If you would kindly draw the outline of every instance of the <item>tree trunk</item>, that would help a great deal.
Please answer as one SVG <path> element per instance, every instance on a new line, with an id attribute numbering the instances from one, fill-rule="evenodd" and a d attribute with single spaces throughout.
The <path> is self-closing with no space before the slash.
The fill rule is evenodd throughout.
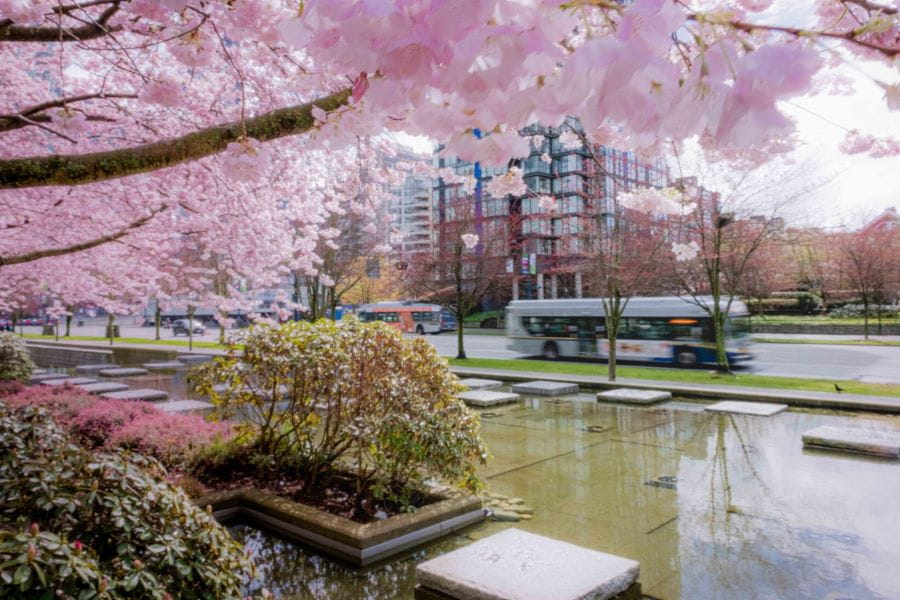
<path id="1" fill-rule="evenodd" d="M 114 336 L 114 322 L 115 318 L 112 312 L 108 313 L 107 333 L 109 337 L 109 344 L 113 346 Z"/>
<path id="2" fill-rule="evenodd" d="M 864 339 L 869 339 L 869 304 L 868 300 L 864 297 Z"/>
<path id="3" fill-rule="evenodd" d="M 713 322 L 716 356 L 716 361 L 717 371 L 721 373 L 730 373 L 730 366 L 725 347 L 725 326 L 726 314 L 722 312 L 716 300 L 714 298 L 713 317 Z"/>
<path id="4" fill-rule="evenodd" d="M 161 338 L 160 334 L 161 320 L 161 310 L 157 304 L 155 311 L 154 319 L 155 331 L 155 340 L 160 340 Z"/>
<path id="5" fill-rule="evenodd" d="M 20 308 L 18 312 L 19 317 L 18 322 L 20 330 L 20 337 L 24 337 L 24 325 L 23 310 Z M 13 327 L 15 330 L 15 324 L 14 322 Z"/>
<path id="6" fill-rule="evenodd" d="M 65 337 L 69 337 L 70 336 L 70 332 L 72 317 L 71 313 L 66 316 Z"/>
<path id="7" fill-rule="evenodd" d="M 618 325 L 617 321 L 613 326 L 609 320 L 606 327 L 607 333 L 607 339 L 609 344 L 608 361 L 608 380 L 612 382 L 616 381 L 617 353 L 617 345 Z"/>
<path id="8" fill-rule="evenodd" d="M 190 307 L 188 309 L 188 321 L 189 347 L 189 351 L 192 351 L 193 347 L 193 322 L 194 308 Z"/>

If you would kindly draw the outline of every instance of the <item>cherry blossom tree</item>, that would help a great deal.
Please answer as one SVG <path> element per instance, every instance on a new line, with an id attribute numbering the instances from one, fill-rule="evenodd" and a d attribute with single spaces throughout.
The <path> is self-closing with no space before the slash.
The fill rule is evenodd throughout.
<path id="1" fill-rule="evenodd" d="M 94 0 L 63 3 L 46 0 L 0 0 L 0 229 L 0 285 L 8 294 L 9 268 L 28 264 L 48 279 L 61 270 L 55 258 L 122 242 L 132 249 L 131 266 L 153 269 L 141 256 L 173 236 L 172 228 L 215 235 L 210 222 L 220 216 L 241 214 L 247 230 L 257 231 L 280 215 L 272 194 L 249 194 L 252 188 L 274 184 L 286 161 L 305 168 L 314 152 L 331 152 L 389 129 L 429 135 L 446 145 L 446 153 L 494 166 L 528 153 L 517 131 L 535 121 L 554 125 L 578 114 L 593 142 L 624 141 L 625 147 L 653 151 L 663 145 L 698 138 L 705 149 L 724 157 L 759 161 L 790 149 L 792 124 L 778 103 L 811 92 L 844 61 L 893 61 L 898 53 L 897 7 L 884 0 L 820 0 L 807 22 L 779 22 L 766 12 L 771 1 L 730 0 L 714 5 L 696 0 L 657 0 L 523 3 L 515 0 L 286 1 Z M 877 156 L 898 154 L 900 143 L 877 132 L 850 132 L 842 149 Z M 900 106 L 900 84 L 879 80 L 891 110 Z M 225 180 L 233 182 L 235 193 L 217 194 Z M 287 254 L 259 262 L 282 265 Z"/>
<path id="2" fill-rule="evenodd" d="M 898 282 L 898 242 L 897 231 L 884 229 L 858 231 L 845 234 L 839 241 L 841 269 L 849 286 L 860 299 L 863 305 L 864 329 L 864 337 L 868 340 L 870 311 L 873 304 L 877 306 L 880 332 L 881 306 L 890 290 L 895 290 Z"/>
<path id="3" fill-rule="evenodd" d="M 790 241 L 790 248 L 793 255 L 792 268 L 796 282 L 817 297 L 823 312 L 828 312 L 832 303 L 842 291 L 846 289 L 843 270 L 841 266 L 841 253 L 840 234 L 820 229 L 806 229 L 795 233 Z"/>

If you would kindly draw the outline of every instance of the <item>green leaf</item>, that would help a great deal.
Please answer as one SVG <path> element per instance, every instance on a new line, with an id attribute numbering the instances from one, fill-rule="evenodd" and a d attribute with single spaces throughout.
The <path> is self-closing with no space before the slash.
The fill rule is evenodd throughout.
<path id="1" fill-rule="evenodd" d="M 22 564 L 16 570 L 12 581 L 13 585 L 19 585 L 29 580 L 31 576 L 31 567 L 27 564 Z M 28 588 L 22 588 L 23 590 Z"/>

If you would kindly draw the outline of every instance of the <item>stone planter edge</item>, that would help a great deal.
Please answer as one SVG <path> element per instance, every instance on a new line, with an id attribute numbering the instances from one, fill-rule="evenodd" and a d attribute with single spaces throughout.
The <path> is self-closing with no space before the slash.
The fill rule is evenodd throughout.
<path id="1" fill-rule="evenodd" d="M 412 513 L 396 515 L 382 521 L 363 524 L 254 488 L 243 488 L 204 495 L 194 500 L 201 507 L 211 506 L 214 515 L 218 521 L 241 520 L 271 530 L 292 540 L 306 544 L 357 566 L 367 566 L 406 550 L 483 520 L 486 516 L 479 498 L 473 496 L 445 497 Z"/>

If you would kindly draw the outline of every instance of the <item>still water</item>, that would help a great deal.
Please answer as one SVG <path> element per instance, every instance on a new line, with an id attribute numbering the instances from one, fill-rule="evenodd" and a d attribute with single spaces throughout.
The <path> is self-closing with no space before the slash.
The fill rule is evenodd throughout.
<path id="1" fill-rule="evenodd" d="M 533 399 L 483 412 L 483 434 L 492 456 L 482 470 L 489 491 L 523 498 L 534 510 L 534 519 L 513 524 L 485 522 L 380 567 L 361 573 L 268 534 L 245 526 L 232 527 L 233 535 L 250 547 L 261 572 L 248 591 L 266 587 L 281 598 L 412 598 L 415 564 L 511 526 L 640 561 L 644 595 L 658 599 L 900 599 L 900 463 L 801 448 L 801 433 L 822 424 L 900 428 L 900 418 L 821 411 L 790 411 L 771 417 L 711 415 L 698 403 L 674 402 L 647 409 L 599 404 L 585 394 L 561 402 Z"/>

